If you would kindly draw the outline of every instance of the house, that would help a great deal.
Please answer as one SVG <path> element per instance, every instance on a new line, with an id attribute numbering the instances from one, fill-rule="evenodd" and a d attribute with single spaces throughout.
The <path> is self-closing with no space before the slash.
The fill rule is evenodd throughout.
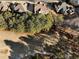
<path id="1" fill-rule="evenodd" d="M 49 6 L 48 5 L 47 7 L 48 3 L 52 3 L 56 2 L 56 3 L 60 1 L 57 0 L 34 0 L 30 1 L 33 3 L 31 5 L 30 2 L 27 6 L 27 9 L 28 8 L 30 12 L 31 11 L 34 13 L 40 13 L 47 14 L 50 10 Z M 29 9 L 28 7 L 29 6 Z"/>
<path id="2" fill-rule="evenodd" d="M 9 7 L 10 7 L 11 10 L 19 12 L 25 12 L 26 11 L 20 3 L 11 3 Z"/>
<path id="3" fill-rule="evenodd" d="M 25 6 L 27 6 L 26 1 L 1 1 L 0 4 L 0 11 L 6 11 L 7 10 L 12 11 L 10 10 L 21 12 L 26 12 L 27 11 L 27 7 Z M 5 6 L 5 4 L 6 4 L 6 5 Z"/>
<path id="4" fill-rule="evenodd" d="M 49 6 L 46 5 L 49 3 L 58 2 L 58 0 L 27 0 L 25 1 L 1 1 L 0 6 L 0 10 L 3 11 L 10 10 L 11 12 L 11 10 L 19 12 L 24 12 L 29 11 L 35 13 L 40 13 L 47 14 L 48 13 L 50 9 Z M 5 4 L 6 4 L 6 5 L 5 6 Z"/>
<path id="5" fill-rule="evenodd" d="M 26 1 L 12 1 L 9 6 L 11 10 L 19 12 L 26 12 L 27 11 L 27 7 L 25 6 L 27 6 Z"/>
<path id="6" fill-rule="evenodd" d="M 25 7 L 27 7 L 27 11 L 29 11 L 35 13 L 44 13 L 44 14 L 48 12 L 48 6 L 47 8 L 46 3 L 41 0 L 33 0 L 31 1 L 26 1 L 27 6 Z"/>

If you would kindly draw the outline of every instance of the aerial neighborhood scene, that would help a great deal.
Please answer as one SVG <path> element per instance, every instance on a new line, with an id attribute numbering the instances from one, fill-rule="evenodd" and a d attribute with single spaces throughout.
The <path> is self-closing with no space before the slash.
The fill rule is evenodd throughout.
<path id="1" fill-rule="evenodd" d="M 0 0 L 0 59 L 79 59 L 79 0 Z"/>

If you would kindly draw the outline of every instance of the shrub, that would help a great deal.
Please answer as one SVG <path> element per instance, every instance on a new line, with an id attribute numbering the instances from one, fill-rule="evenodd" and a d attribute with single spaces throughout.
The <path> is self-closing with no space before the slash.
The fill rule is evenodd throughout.
<path id="1" fill-rule="evenodd" d="M 5 11 L 4 13 L 3 11 L 3 15 L 2 13 L 5 23 L 6 27 L 5 28 L 9 30 L 10 30 L 10 22 L 12 15 L 13 14 L 9 11 Z"/>

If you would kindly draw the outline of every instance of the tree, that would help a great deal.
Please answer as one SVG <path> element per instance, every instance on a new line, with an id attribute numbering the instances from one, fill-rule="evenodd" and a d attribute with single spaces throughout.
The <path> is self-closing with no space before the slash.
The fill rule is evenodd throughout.
<path id="1" fill-rule="evenodd" d="M 0 29 L 5 29 L 6 26 L 5 23 L 4 19 L 1 13 L 0 15 Z"/>
<path id="2" fill-rule="evenodd" d="M 5 20 L 6 29 L 10 30 L 10 24 L 9 23 L 11 19 L 12 15 L 13 14 L 9 11 L 5 11 L 3 14 L 4 22 Z"/>
<path id="3" fill-rule="evenodd" d="M 45 15 L 41 14 L 35 14 L 30 16 L 29 16 L 26 21 L 26 30 L 33 33 L 38 33 L 42 30 L 46 31 L 47 29 L 47 31 L 51 28 L 52 24 L 52 15 L 51 18 L 49 14 Z"/>
<path id="4" fill-rule="evenodd" d="M 26 28 L 26 32 L 30 32 L 35 33 L 36 32 L 35 28 L 35 24 L 34 24 L 33 20 L 35 20 L 34 16 L 31 16 L 30 18 L 29 16 L 25 22 L 25 28 L 26 26 L 25 30 Z"/>
<path id="5" fill-rule="evenodd" d="M 17 29 L 18 32 L 25 32 L 25 23 L 24 25 L 25 20 L 24 16 L 20 16 L 19 19 L 16 20 L 18 20 Z"/>

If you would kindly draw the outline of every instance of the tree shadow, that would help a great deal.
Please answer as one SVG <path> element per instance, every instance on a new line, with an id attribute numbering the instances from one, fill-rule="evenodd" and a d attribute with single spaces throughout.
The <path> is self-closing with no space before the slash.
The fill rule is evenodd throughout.
<path id="1" fill-rule="evenodd" d="M 54 55 L 53 54 L 51 51 L 52 50 L 52 46 L 53 45 L 49 46 L 46 44 L 44 44 L 44 37 L 49 38 L 47 37 L 42 35 L 38 35 L 37 37 L 37 35 L 33 36 L 28 35 L 28 37 L 23 36 L 19 37 L 19 39 L 27 43 L 27 45 L 28 43 L 31 50 L 32 48 L 35 53 L 34 57 L 33 55 L 32 58 L 37 59 L 36 56 L 37 58 L 37 54 L 39 58 L 44 59 L 44 57 L 48 56 L 49 58 Z M 37 52 L 36 53 L 36 51 L 37 51 Z"/>
<path id="2" fill-rule="evenodd" d="M 41 39 L 38 37 L 28 35 L 28 37 L 24 37 L 24 36 L 19 37 L 19 39 L 25 42 L 30 45 L 38 46 L 42 46 L 43 40 L 39 40 Z"/>
<path id="3" fill-rule="evenodd" d="M 38 39 L 36 37 L 28 35 L 28 37 L 24 37 L 24 36 L 19 37 L 19 39 L 23 40 L 21 42 L 15 42 L 10 40 L 4 40 L 4 41 L 6 45 L 10 47 L 11 51 L 10 51 L 10 56 L 9 56 L 9 59 L 22 59 L 25 58 L 26 59 L 29 58 L 30 59 L 30 58 L 32 59 L 34 55 L 35 55 L 40 52 L 36 52 L 39 51 L 42 52 L 41 50 L 44 49 L 42 48 L 44 46 L 42 45 L 42 41 L 41 40 L 39 40 L 39 38 Z M 27 45 L 24 44 L 24 43 L 21 43 L 21 42 L 26 42 L 27 43 Z M 37 50 L 37 51 L 36 51 Z"/>
<path id="4" fill-rule="evenodd" d="M 49 55 L 53 54 L 51 53 L 51 49 L 53 45 L 48 45 L 48 44 L 44 43 L 44 41 L 46 39 L 50 40 L 49 36 L 46 35 L 46 36 L 45 35 L 35 35 L 35 36 L 30 36 L 29 34 L 28 37 L 23 36 L 19 37 L 19 39 L 25 42 L 29 45 L 29 47 L 34 50 L 39 51 L 39 52 L 35 52 L 35 53 L 40 53 L 43 54 L 45 53 Z M 44 38 L 45 38 L 45 39 Z"/>
<path id="5" fill-rule="evenodd" d="M 49 40 L 49 36 L 48 35 L 44 36 L 46 35 L 32 35 L 34 36 L 29 35 L 27 36 L 22 36 L 18 38 L 22 41 L 20 42 L 16 42 L 9 40 L 4 40 L 5 44 L 10 47 L 11 50 L 10 53 L 9 59 L 21 59 L 26 58 L 24 59 L 30 58 L 28 59 L 33 59 L 33 55 L 34 56 L 37 54 L 39 54 L 39 57 L 41 54 L 42 58 L 44 56 L 50 55 L 48 56 L 54 55 L 51 53 L 52 47 L 54 45 L 48 46 L 48 45 L 44 43 L 44 38 L 45 38 Z M 25 44 L 24 45 L 24 43 L 25 43 Z M 26 44 L 28 45 L 25 45 Z"/>
<path id="6" fill-rule="evenodd" d="M 10 40 L 4 40 L 4 41 L 6 44 L 7 45 L 11 48 L 10 54 L 11 54 L 9 57 L 9 59 L 23 59 L 21 58 L 25 57 L 25 55 L 26 55 L 28 51 L 28 47 L 22 43 L 18 42 L 14 42 Z"/>

